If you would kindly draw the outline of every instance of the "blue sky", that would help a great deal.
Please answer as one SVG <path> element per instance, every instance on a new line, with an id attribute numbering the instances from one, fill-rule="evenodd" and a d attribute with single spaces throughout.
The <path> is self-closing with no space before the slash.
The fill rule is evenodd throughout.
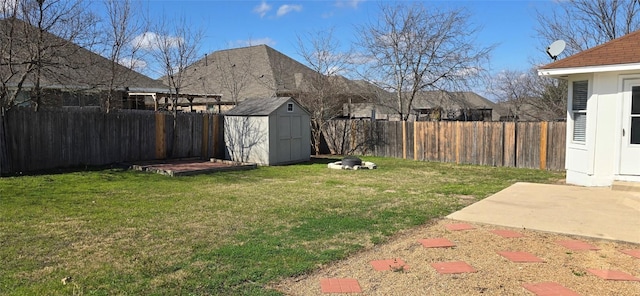
<path id="1" fill-rule="evenodd" d="M 379 0 L 335 0 L 239 1 L 203 0 L 195 1 L 149 0 L 144 8 L 152 18 L 188 16 L 188 23 L 205 30 L 200 50 L 201 54 L 223 49 L 244 46 L 250 44 L 267 44 L 279 51 L 297 60 L 303 61 L 297 53 L 296 36 L 333 27 L 334 33 L 343 45 L 348 45 L 355 40 L 355 26 L 374 20 L 378 15 Z M 491 60 L 491 71 L 495 73 L 505 69 L 516 70 L 526 70 L 531 67 L 530 60 L 547 62 L 546 49 L 535 36 L 535 29 L 538 25 L 536 18 L 536 11 L 549 12 L 556 4 L 556 0 L 518 0 L 436 1 L 426 0 L 425 4 L 446 7 L 465 7 L 471 15 L 473 24 L 483 27 L 476 41 L 484 46 L 496 44 Z"/>

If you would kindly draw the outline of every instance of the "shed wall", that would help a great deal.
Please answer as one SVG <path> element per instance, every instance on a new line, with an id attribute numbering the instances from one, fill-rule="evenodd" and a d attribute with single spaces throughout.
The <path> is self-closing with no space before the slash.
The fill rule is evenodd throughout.
<path id="1" fill-rule="evenodd" d="M 227 159 L 240 162 L 248 162 L 266 165 L 270 164 L 269 150 L 269 118 L 266 116 L 225 116 L 225 143 L 227 148 L 226 155 Z"/>

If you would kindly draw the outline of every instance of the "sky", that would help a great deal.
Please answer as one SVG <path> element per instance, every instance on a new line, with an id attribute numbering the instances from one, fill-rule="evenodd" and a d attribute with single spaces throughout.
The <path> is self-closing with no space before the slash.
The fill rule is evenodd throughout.
<path id="1" fill-rule="evenodd" d="M 265 44 L 301 62 L 303 61 L 298 53 L 297 36 L 333 28 L 334 35 L 341 45 L 347 47 L 356 41 L 356 27 L 374 21 L 379 16 L 378 11 L 380 0 L 288 0 L 284 1 L 266 0 L 253 1 L 245 0 L 238 1 L 224 0 L 188 0 L 184 1 L 170 0 L 147 0 L 144 8 L 152 19 L 186 17 L 188 23 L 205 31 L 200 47 L 200 56 L 218 50 L 252 45 Z M 475 41 L 482 46 L 496 45 L 491 55 L 490 68 L 491 73 L 497 73 L 504 70 L 528 70 L 531 66 L 531 61 L 552 62 L 545 53 L 546 47 L 536 37 L 535 29 L 539 26 L 535 12 L 549 13 L 557 4 L 557 0 L 478 0 L 474 1 L 452 0 L 447 1 L 425 0 L 427 7 L 432 5 L 444 8 L 455 8 L 464 7 L 471 16 L 471 23 L 482 28 Z M 392 1 L 382 1 L 387 4 Z"/>

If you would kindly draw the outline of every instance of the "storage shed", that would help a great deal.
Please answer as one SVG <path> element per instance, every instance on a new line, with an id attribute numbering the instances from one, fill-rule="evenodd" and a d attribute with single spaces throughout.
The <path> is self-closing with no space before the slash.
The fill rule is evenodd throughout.
<path id="1" fill-rule="evenodd" d="M 290 97 L 279 97 L 275 98 L 246 99 L 225 114 L 225 139 L 227 158 L 234 161 L 256 163 L 260 165 L 278 165 L 302 162 L 310 160 L 311 151 L 310 138 L 310 114 L 294 99 Z"/>
<path id="2" fill-rule="evenodd" d="M 568 80 L 567 140 L 566 153 L 566 183 L 587 186 L 611 186 L 617 181 L 640 182 L 640 49 L 640 30 L 542 67 L 538 71 L 539 75 Z"/>

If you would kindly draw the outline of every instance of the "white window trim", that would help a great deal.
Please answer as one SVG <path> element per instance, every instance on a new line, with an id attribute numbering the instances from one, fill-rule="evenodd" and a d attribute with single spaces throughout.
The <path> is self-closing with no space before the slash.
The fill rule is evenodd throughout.
<path id="1" fill-rule="evenodd" d="M 567 143 L 575 149 L 586 149 L 589 142 L 590 142 L 594 139 L 590 139 L 589 127 L 591 123 L 589 121 L 589 113 L 592 111 L 589 109 L 591 96 L 593 95 L 593 79 L 591 75 L 578 75 L 571 78 L 568 82 L 567 120 L 568 123 L 567 128 Z M 587 122 L 585 128 L 585 141 L 574 141 L 574 129 L 575 121 L 573 106 L 573 83 L 579 81 L 587 81 L 588 84 L 587 89 L 587 105 L 585 110 L 580 110 L 575 113 L 585 114 L 587 117 Z"/>

